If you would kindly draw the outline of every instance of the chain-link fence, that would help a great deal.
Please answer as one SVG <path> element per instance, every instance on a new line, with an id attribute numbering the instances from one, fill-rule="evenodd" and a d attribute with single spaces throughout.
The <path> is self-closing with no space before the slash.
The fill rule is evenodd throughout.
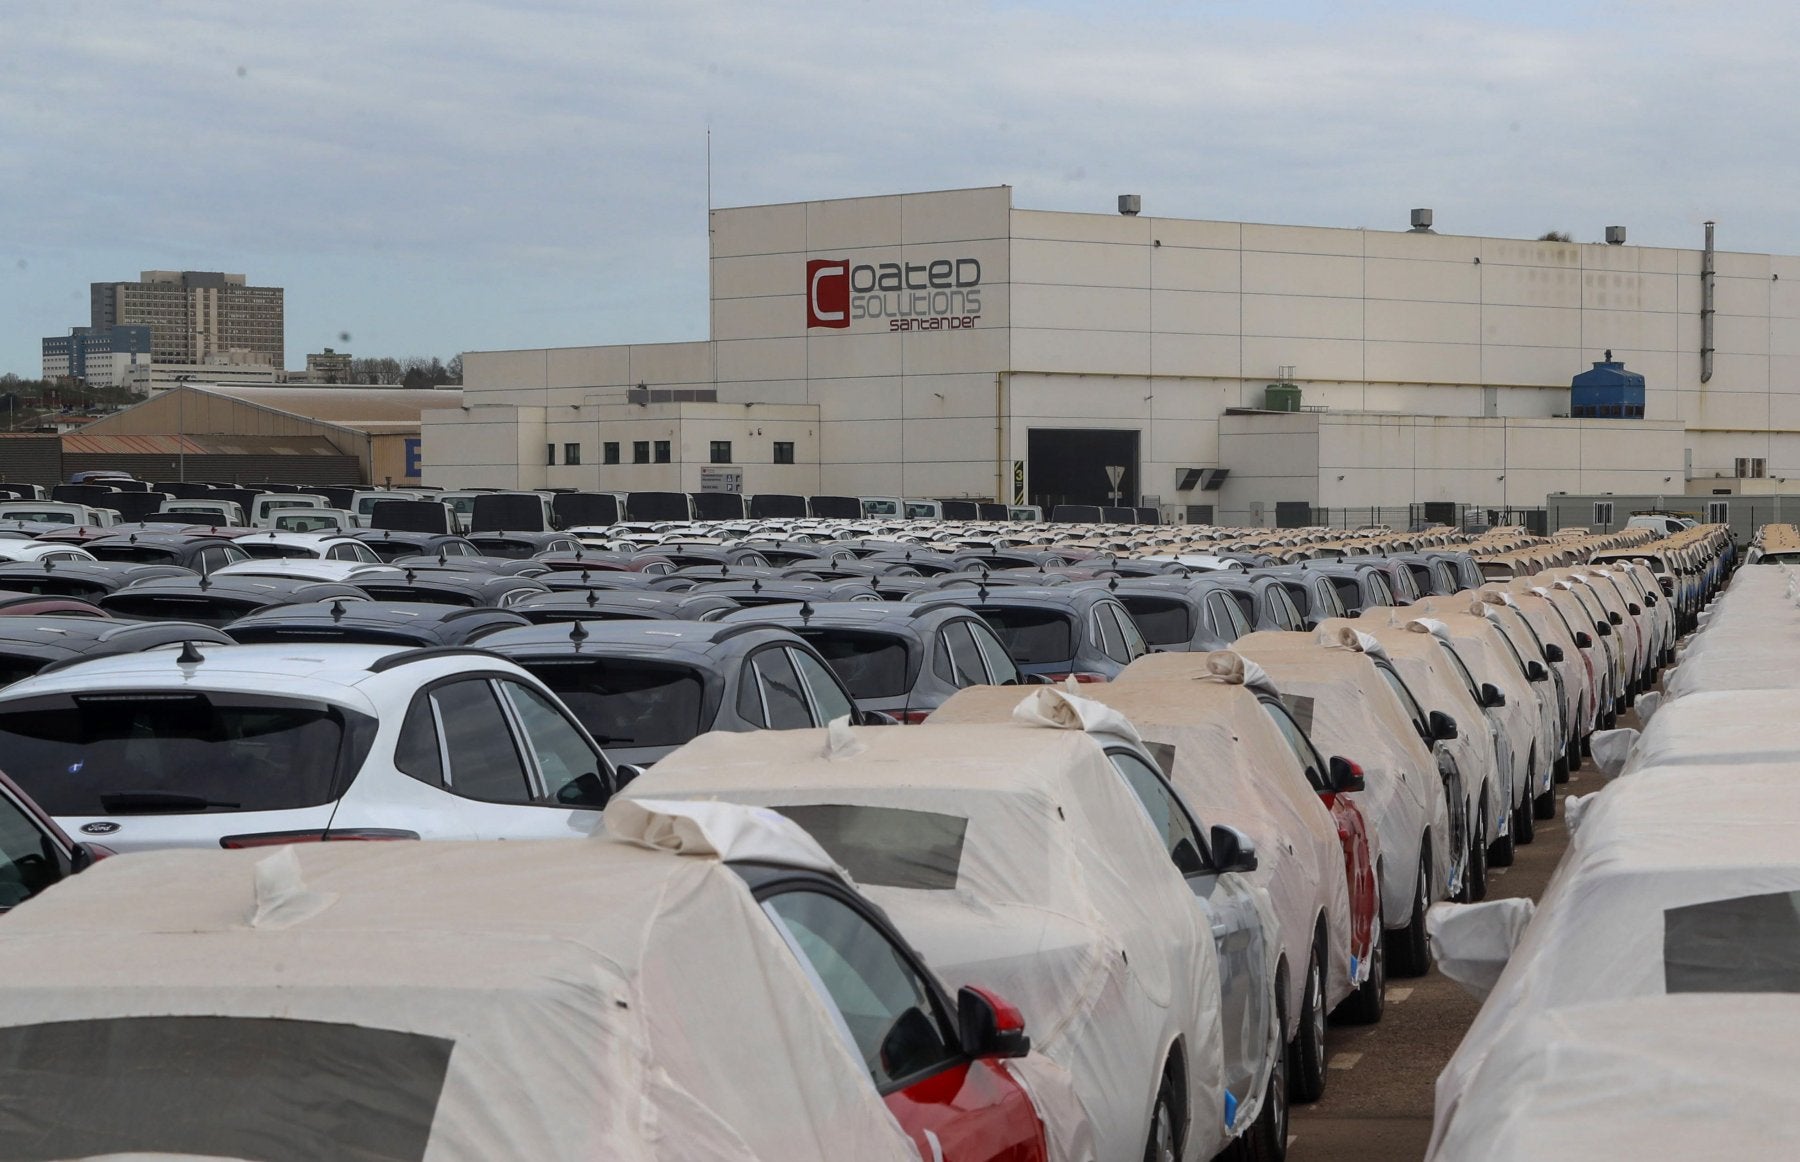
<path id="1" fill-rule="evenodd" d="M 1314 526 L 1351 530 L 1379 526 L 1410 532 L 1438 526 L 1449 526 L 1470 532 L 1480 532 L 1492 527 L 1518 525 L 1537 535 L 1546 535 L 1548 515 L 1544 508 L 1505 508 L 1446 502 L 1423 502 L 1410 505 L 1330 508 L 1279 505 L 1277 516 L 1280 527 Z M 1800 507 L 1796 507 L 1795 514 L 1800 518 Z"/>

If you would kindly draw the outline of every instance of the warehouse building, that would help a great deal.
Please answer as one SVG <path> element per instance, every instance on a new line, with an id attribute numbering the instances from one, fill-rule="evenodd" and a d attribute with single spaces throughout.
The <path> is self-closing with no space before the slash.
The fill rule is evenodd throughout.
<path id="1" fill-rule="evenodd" d="M 743 491 L 994 497 L 1040 504 L 1125 502 L 1160 506 L 1170 517 L 1269 523 L 1305 507 L 1389 506 L 1430 500 L 1500 507 L 1542 506 L 1548 493 L 1679 493 L 1741 470 L 1800 476 L 1800 257 L 1628 246 L 1564 243 L 1403 231 L 1329 229 L 1142 216 L 1127 198 L 1119 215 L 1018 210 L 1007 186 L 715 210 L 711 220 L 711 338 L 695 342 L 465 353 L 462 405 L 424 418 L 424 479 L 447 486 L 700 490 L 741 484 Z M 1571 387 L 1585 373 L 1580 416 Z"/>

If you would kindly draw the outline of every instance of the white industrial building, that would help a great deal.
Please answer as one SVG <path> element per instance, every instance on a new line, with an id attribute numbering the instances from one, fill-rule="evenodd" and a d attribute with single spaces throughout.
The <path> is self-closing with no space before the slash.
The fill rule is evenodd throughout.
<path id="1" fill-rule="evenodd" d="M 711 221 L 711 339 L 685 343 L 465 353 L 463 407 L 428 414 L 423 428 L 425 481 L 442 485 L 696 491 L 741 479 L 744 492 L 1024 498 L 1035 503 L 1107 503 L 1109 465 L 1123 468 L 1121 503 L 1160 504 L 1167 514 L 1274 524 L 1278 504 L 1343 507 L 1446 501 L 1498 507 L 1543 506 L 1547 493 L 1704 493 L 1740 487 L 1738 477 L 1800 475 L 1800 257 L 1721 252 L 1689 250 L 1016 209 L 1008 186 L 714 210 Z M 1643 419 L 1570 419 L 1570 380 L 1607 354 L 1647 379 Z M 1296 384 L 1304 411 L 1263 411 L 1268 384 Z"/>

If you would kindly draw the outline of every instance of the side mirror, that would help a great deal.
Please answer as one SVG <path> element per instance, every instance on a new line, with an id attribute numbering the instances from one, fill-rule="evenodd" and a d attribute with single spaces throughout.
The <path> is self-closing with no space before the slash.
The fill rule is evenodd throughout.
<path id="1" fill-rule="evenodd" d="M 1491 683 L 1483 683 L 1480 688 L 1481 704 L 1484 708 L 1500 708 L 1506 706 L 1507 702 L 1506 696 L 1498 687 Z"/>
<path id="2" fill-rule="evenodd" d="M 616 778 L 617 786 L 622 789 L 647 772 L 647 766 L 636 764 L 619 764 L 616 769 Z"/>
<path id="3" fill-rule="evenodd" d="M 1655 594 L 1647 591 L 1644 596 L 1645 604 L 1649 607 L 1654 608 L 1659 604 L 1659 600 Z"/>
<path id="4" fill-rule="evenodd" d="M 1430 741 L 1450 741 L 1459 738 L 1459 726 L 1455 719 L 1447 713 L 1434 710 L 1429 713 L 1428 726 Z"/>
<path id="5" fill-rule="evenodd" d="M 858 709 L 853 716 L 853 724 L 864 726 L 880 726 L 901 725 L 900 720 L 894 716 L 885 712 L 877 710 L 866 710 Z"/>
<path id="6" fill-rule="evenodd" d="M 1628 603 L 1627 610 L 1633 616 L 1637 616 L 1641 615 L 1642 611 L 1641 607 L 1635 603 Z"/>
<path id="7" fill-rule="evenodd" d="M 1363 770 L 1358 764 L 1341 756 L 1333 756 L 1329 761 L 1331 790 L 1339 793 L 1364 791 L 1366 786 Z"/>
<path id="8" fill-rule="evenodd" d="M 1587 649 L 1592 648 L 1593 644 L 1593 640 L 1591 636 L 1584 631 L 1575 631 L 1575 641 L 1578 648 Z"/>
<path id="9" fill-rule="evenodd" d="M 1030 686 L 1054 686 L 1056 683 L 1046 675 L 1039 673 L 1021 674 L 1020 684 Z"/>
<path id="10" fill-rule="evenodd" d="M 1533 660 L 1526 663 L 1526 675 L 1530 681 L 1535 683 L 1549 680 L 1549 674 L 1542 663 Z"/>
<path id="11" fill-rule="evenodd" d="M 1545 661 L 1554 664 L 1559 664 L 1565 661 L 1565 655 L 1558 643 L 1549 643 L 1544 646 L 1544 655 Z"/>
<path id="12" fill-rule="evenodd" d="M 1608 611 L 1607 618 L 1610 624 L 1617 626 L 1622 624 L 1623 620 L 1623 616 L 1616 611 Z"/>
<path id="13" fill-rule="evenodd" d="M 965 986 L 958 993 L 958 1015 L 959 1037 L 963 1052 L 971 1058 L 1014 1058 L 1028 1055 L 1031 1046 L 1022 1014 L 1008 1002 L 987 990 L 972 986 Z"/>
<path id="14" fill-rule="evenodd" d="M 587 772 L 569 781 L 556 791 L 555 798 L 559 804 L 576 807 L 603 808 L 610 797 L 611 793 L 602 777 L 597 772 Z M 623 786 L 627 778 L 623 773 L 627 768 L 621 767 L 615 781 L 617 786 Z"/>
<path id="15" fill-rule="evenodd" d="M 96 854 L 86 843 L 76 843 L 71 846 L 70 859 L 70 874 L 75 874 L 85 870 L 93 865 L 96 861 Z"/>
<path id="16" fill-rule="evenodd" d="M 1535 906 L 1529 898 L 1510 898 L 1474 904 L 1435 903 L 1426 914 L 1426 927 L 1433 957 L 1439 970 L 1479 1000 L 1487 998 L 1534 914 Z"/>
<path id="17" fill-rule="evenodd" d="M 1612 636 L 1612 625 L 1608 622 L 1598 622 L 1595 627 L 1596 631 L 1600 637 L 1607 638 Z"/>
<path id="18" fill-rule="evenodd" d="M 1215 868 L 1219 873 L 1255 871 L 1259 865 L 1254 843 L 1247 835 L 1235 828 L 1224 825 L 1213 825 L 1209 836 Z"/>

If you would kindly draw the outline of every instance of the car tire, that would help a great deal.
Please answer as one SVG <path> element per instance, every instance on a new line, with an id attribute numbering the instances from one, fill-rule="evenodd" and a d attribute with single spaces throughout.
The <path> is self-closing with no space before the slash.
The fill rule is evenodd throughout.
<path id="1" fill-rule="evenodd" d="M 1516 849 L 1516 838 L 1509 830 L 1509 833 L 1494 840 L 1487 848 L 1487 863 L 1489 867 L 1509 868 L 1514 862 Z M 1517 811 L 1515 809 L 1512 813 L 1516 820 Z"/>
<path id="2" fill-rule="evenodd" d="M 1556 814 L 1556 796 L 1554 787 L 1532 798 L 1531 813 L 1537 820 L 1547 820 L 1554 819 Z M 1566 777 L 1561 781 L 1566 781 Z"/>
<path id="3" fill-rule="evenodd" d="M 1469 832 L 1469 855 L 1462 902 L 1471 903 L 1483 901 L 1487 896 L 1488 865 L 1487 860 L 1488 846 L 1485 840 L 1486 824 L 1486 808 L 1485 803 L 1480 810 L 1476 827 Z"/>
<path id="4" fill-rule="evenodd" d="M 1516 845 L 1529 845 L 1535 841 L 1535 825 L 1532 793 L 1528 789 L 1526 794 L 1514 808 L 1513 819 L 1513 830 Z M 1536 779 L 1535 772 L 1528 774 L 1527 788 L 1535 786 Z"/>
<path id="5" fill-rule="evenodd" d="M 1153 1107 L 1143 1155 L 1143 1162 L 1178 1162 L 1181 1152 L 1181 1128 L 1179 1114 L 1179 1100 L 1175 1090 L 1175 1081 L 1170 1068 L 1165 1067 Z"/>
<path id="6" fill-rule="evenodd" d="M 1352 992 L 1333 1012 L 1333 1018 L 1345 1024 L 1370 1025 L 1379 1023 L 1385 1010 L 1385 993 L 1387 978 L 1386 938 L 1383 907 L 1378 892 L 1374 922 L 1375 938 L 1371 941 L 1369 974 L 1365 981 Z"/>
<path id="7" fill-rule="evenodd" d="M 1273 1060 L 1261 1110 L 1256 1121 L 1241 1137 L 1235 1151 L 1227 1150 L 1226 1157 L 1234 1156 L 1244 1162 L 1284 1162 L 1287 1155 L 1287 1142 L 1289 1127 L 1289 1081 L 1286 1052 L 1278 1032 L 1278 1047 Z M 1275 1000 L 1276 1030 L 1285 1030 L 1285 977 L 1278 977 Z"/>
<path id="8" fill-rule="evenodd" d="M 1423 976 L 1429 971 L 1430 963 L 1425 917 L 1430 901 L 1430 850 L 1428 843 L 1423 845 L 1419 869 L 1416 878 L 1414 899 L 1407 924 L 1387 935 L 1389 969 L 1394 976 L 1409 978 Z"/>
<path id="9" fill-rule="evenodd" d="M 1582 740 L 1578 738 L 1570 741 L 1566 751 L 1564 780 L 1583 767 L 1583 749 Z"/>
<path id="10" fill-rule="evenodd" d="M 1325 1009 L 1325 960 L 1321 939 L 1316 936 L 1303 982 L 1302 1005 L 1297 1032 L 1288 1049 L 1289 1057 L 1290 1093 L 1292 1100 L 1304 1103 L 1316 1102 L 1326 1090 Z"/>

